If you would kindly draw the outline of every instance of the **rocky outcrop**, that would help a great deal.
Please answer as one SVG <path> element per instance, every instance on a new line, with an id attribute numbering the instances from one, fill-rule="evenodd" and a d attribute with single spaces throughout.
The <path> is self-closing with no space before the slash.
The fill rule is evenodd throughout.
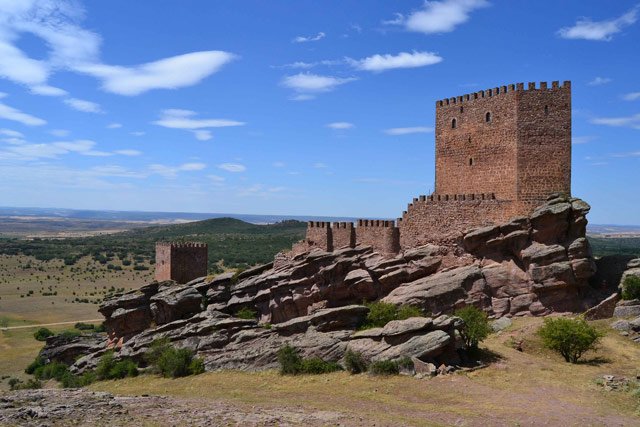
<path id="1" fill-rule="evenodd" d="M 617 303 L 613 313 L 613 317 L 629 317 L 640 316 L 640 299 L 635 299 L 633 300 L 622 300 Z"/>
<path id="2" fill-rule="evenodd" d="M 38 355 L 47 362 L 57 362 L 69 365 L 73 363 L 78 357 L 92 352 L 99 351 L 104 348 L 107 340 L 105 336 L 100 334 L 94 333 L 68 338 L 63 335 L 52 336 L 46 339 L 45 345 Z"/>
<path id="3" fill-rule="evenodd" d="M 585 312 L 585 319 L 590 321 L 610 318 L 613 317 L 616 305 L 620 297 L 619 293 L 615 293 L 602 301 L 597 305 L 591 308 Z"/>
<path id="4" fill-rule="evenodd" d="M 277 368 L 277 352 L 284 344 L 299 348 L 303 357 L 319 357 L 328 361 L 341 361 L 348 347 L 362 352 L 364 357 L 371 361 L 382 360 L 396 360 L 406 357 L 413 357 L 424 361 L 450 364 L 460 360 L 457 351 L 463 346 L 459 331 L 463 324 L 461 319 L 444 316 L 435 319 L 427 318 L 413 318 L 403 321 L 391 322 L 384 328 L 356 332 L 357 327 L 362 324 L 369 310 L 366 306 L 352 305 L 336 308 L 319 310 L 310 315 L 300 317 L 275 325 L 259 325 L 256 320 L 236 318 L 215 310 L 210 307 L 188 319 L 180 319 L 145 331 L 136 335 L 122 345 L 115 354 L 116 359 L 132 358 L 144 366 L 145 362 L 144 356 L 153 340 L 166 337 L 177 347 L 191 349 L 198 357 L 202 357 L 207 370 L 226 369 L 256 370 Z M 82 372 L 87 369 L 94 369 L 102 356 L 107 350 L 103 348 L 80 359 L 71 367 L 74 372 Z"/>

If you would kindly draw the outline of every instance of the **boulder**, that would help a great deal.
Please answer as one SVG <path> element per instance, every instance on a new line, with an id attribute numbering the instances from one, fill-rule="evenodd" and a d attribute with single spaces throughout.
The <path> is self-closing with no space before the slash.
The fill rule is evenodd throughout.
<path id="1" fill-rule="evenodd" d="M 548 203 L 537 208 L 531 215 L 531 222 L 533 230 L 532 235 L 533 240 L 540 243 L 551 244 L 563 241 L 569 228 L 568 218 L 572 208 L 571 203 L 563 202 L 557 203 Z"/>
<path id="2" fill-rule="evenodd" d="M 637 299 L 633 300 L 619 301 L 616 305 L 614 310 L 613 317 L 635 317 L 640 316 L 640 300 Z"/>
<path id="3" fill-rule="evenodd" d="M 547 245 L 536 243 L 534 243 L 521 252 L 521 258 L 525 265 L 534 264 L 541 265 L 545 265 L 557 262 L 568 261 L 567 253 L 564 247 L 560 245 Z"/>
<path id="4" fill-rule="evenodd" d="M 621 331 L 626 331 L 630 330 L 630 322 L 626 320 L 619 320 L 614 322 L 610 325 L 613 329 Z"/>
<path id="5" fill-rule="evenodd" d="M 585 312 L 585 319 L 590 321 L 604 319 L 613 317 L 614 311 L 617 303 L 619 299 L 619 293 L 614 293 L 602 301 L 597 305 L 591 308 Z"/>
<path id="6" fill-rule="evenodd" d="M 93 334 L 85 334 L 71 338 L 60 335 L 49 337 L 46 340 L 45 346 L 40 351 L 39 356 L 48 362 L 56 362 L 63 363 L 67 365 L 74 363 L 77 357 L 94 351 L 98 351 L 104 348 L 107 340 L 105 336 L 100 334 L 95 333 Z"/>
<path id="7" fill-rule="evenodd" d="M 195 288 L 185 285 L 160 286 L 159 292 L 150 298 L 150 308 L 153 320 L 155 321 L 156 325 L 160 325 L 188 317 L 201 311 L 202 296 Z"/>
<path id="8" fill-rule="evenodd" d="M 640 334 L 640 316 L 629 322 L 630 329 L 636 332 L 639 332 Z"/>
<path id="9" fill-rule="evenodd" d="M 496 320 L 492 322 L 491 321 L 491 326 L 494 332 L 497 332 L 502 330 L 512 325 L 512 323 L 510 319 L 506 317 L 502 317 L 502 318 Z"/>

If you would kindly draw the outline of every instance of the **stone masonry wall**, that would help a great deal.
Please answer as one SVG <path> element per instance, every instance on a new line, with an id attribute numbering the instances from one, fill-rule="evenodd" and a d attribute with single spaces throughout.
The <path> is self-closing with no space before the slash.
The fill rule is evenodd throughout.
<path id="1" fill-rule="evenodd" d="M 333 237 L 333 245 L 334 249 L 339 249 L 345 247 L 355 247 L 356 241 L 356 236 L 355 231 L 354 224 L 350 222 L 334 222 L 332 231 Z"/>
<path id="2" fill-rule="evenodd" d="M 395 221 L 389 220 L 367 220 L 359 219 L 356 230 L 356 242 L 360 244 L 372 246 L 374 250 L 384 254 L 394 254 L 399 252 L 400 248 L 400 237 L 399 230 L 395 225 Z"/>
<path id="3" fill-rule="evenodd" d="M 307 246 L 321 249 L 328 252 L 333 251 L 333 242 L 332 231 L 330 222 L 308 221 L 306 240 Z"/>
<path id="4" fill-rule="evenodd" d="M 206 244 L 197 242 L 186 243 L 156 242 L 156 280 L 160 281 L 169 280 L 173 280 L 179 283 L 183 284 L 197 278 L 202 277 L 207 275 L 208 258 L 208 248 Z"/>
<path id="5" fill-rule="evenodd" d="M 492 192 L 488 194 L 453 195 L 441 195 L 421 196 L 413 202 L 398 220 L 398 227 L 400 231 L 400 245 L 403 250 L 431 243 L 452 243 L 461 237 L 463 232 L 473 228 L 491 224 L 499 224 L 514 217 L 514 205 L 513 201 L 497 200 Z"/>

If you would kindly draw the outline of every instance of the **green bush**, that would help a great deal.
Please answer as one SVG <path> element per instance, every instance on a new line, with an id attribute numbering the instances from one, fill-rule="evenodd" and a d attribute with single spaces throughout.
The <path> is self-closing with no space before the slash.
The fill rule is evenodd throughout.
<path id="1" fill-rule="evenodd" d="M 126 359 L 117 363 L 113 367 L 109 372 L 109 379 L 120 379 L 128 377 L 134 377 L 138 375 L 137 364 L 130 359 Z"/>
<path id="2" fill-rule="evenodd" d="M 12 391 L 14 390 L 29 389 L 38 389 L 42 388 L 42 384 L 39 380 L 29 379 L 25 384 L 20 380 L 16 378 L 9 379 L 9 384 Z"/>
<path id="3" fill-rule="evenodd" d="M 34 334 L 34 338 L 39 341 L 44 341 L 47 340 L 45 339 L 54 335 L 53 332 L 46 328 L 39 328 Z"/>
<path id="4" fill-rule="evenodd" d="M 363 304 L 369 308 L 369 312 L 361 329 L 367 329 L 379 327 L 384 327 L 389 322 L 395 320 L 404 320 L 413 317 L 422 317 L 423 313 L 417 307 L 411 306 L 406 306 L 398 307 L 393 304 L 383 302 L 369 303 L 364 302 Z"/>
<path id="5" fill-rule="evenodd" d="M 627 300 L 640 299 L 640 277 L 631 275 L 626 277 L 622 284 L 622 299 Z"/>
<path id="6" fill-rule="evenodd" d="M 198 375 L 202 373 L 204 373 L 205 370 L 203 360 L 200 358 L 193 358 L 189 366 L 189 371 L 194 375 Z"/>
<path id="7" fill-rule="evenodd" d="M 96 369 L 96 376 L 98 380 L 108 380 L 110 371 L 114 368 L 116 364 L 114 356 L 113 351 L 109 351 L 102 355 L 100 362 L 98 362 Z"/>
<path id="8" fill-rule="evenodd" d="M 369 367 L 369 372 L 374 375 L 395 375 L 399 374 L 399 369 L 398 362 L 387 360 L 382 360 L 373 363 Z"/>
<path id="9" fill-rule="evenodd" d="M 307 374 L 321 374 L 338 371 L 344 369 L 336 362 L 328 362 L 320 358 L 316 357 L 315 358 L 303 359 L 301 363 L 300 369 L 300 373 Z"/>
<path id="10" fill-rule="evenodd" d="M 95 332 L 107 332 L 107 328 L 104 322 L 99 325 L 99 326 L 95 328 Z"/>
<path id="11" fill-rule="evenodd" d="M 81 322 L 79 322 L 74 325 L 75 330 L 76 329 L 81 330 L 92 330 L 95 328 L 93 324 L 89 324 Z"/>
<path id="12" fill-rule="evenodd" d="M 169 347 L 163 351 L 157 361 L 155 366 L 157 370 L 162 376 L 167 377 L 174 378 L 186 376 L 193 374 L 192 368 L 193 368 L 192 362 L 194 361 L 193 352 L 190 350 L 185 348 L 179 349 L 173 347 Z"/>
<path id="13" fill-rule="evenodd" d="M 45 363 L 44 359 L 39 356 L 35 358 L 34 362 L 33 362 L 25 369 L 25 373 L 30 374 L 30 375 L 34 374 L 35 370 L 45 365 Z"/>
<path id="14" fill-rule="evenodd" d="M 455 315 L 463 319 L 465 323 L 461 331 L 461 334 L 467 347 L 471 349 L 477 349 L 479 342 L 483 341 L 488 336 L 492 330 L 487 319 L 487 314 L 477 309 L 473 306 L 467 306 L 456 311 Z"/>
<path id="15" fill-rule="evenodd" d="M 277 355 L 277 359 L 280 366 L 280 373 L 284 375 L 297 375 L 300 371 L 300 366 L 302 360 L 298 353 L 297 349 L 288 345 L 285 345 L 278 350 Z"/>
<path id="16" fill-rule="evenodd" d="M 81 333 L 77 331 L 73 330 L 67 330 L 69 331 L 64 331 L 58 335 L 70 340 L 81 335 Z"/>
<path id="17" fill-rule="evenodd" d="M 345 364 L 347 371 L 353 374 L 358 374 L 367 371 L 367 366 L 360 352 L 353 351 L 350 349 L 348 349 L 345 354 L 344 358 Z"/>
<path id="18" fill-rule="evenodd" d="M 235 317 L 243 319 L 251 319 L 255 320 L 257 312 L 249 309 L 250 308 L 244 307 L 242 308 L 236 312 Z"/>
<path id="19" fill-rule="evenodd" d="M 595 348 L 597 343 L 603 334 L 597 331 L 595 327 L 588 325 L 583 319 L 559 318 L 556 319 L 548 318 L 544 320 L 544 326 L 539 329 L 537 333 L 542 337 L 545 346 L 561 354 L 567 362 L 576 363 L 581 356 L 587 351 Z"/>
<path id="20" fill-rule="evenodd" d="M 170 340 L 165 337 L 163 338 L 157 338 L 153 340 L 144 356 L 145 359 L 149 365 L 155 365 L 157 361 L 163 352 L 170 347 Z"/>

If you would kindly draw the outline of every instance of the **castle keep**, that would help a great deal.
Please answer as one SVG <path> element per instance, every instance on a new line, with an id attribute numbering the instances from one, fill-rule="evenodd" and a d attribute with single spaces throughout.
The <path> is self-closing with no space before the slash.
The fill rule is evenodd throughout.
<path id="1" fill-rule="evenodd" d="M 155 277 L 157 281 L 173 280 L 178 283 L 183 284 L 197 278 L 202 277 L 207 275 L 208 256 L 208 249 L 207 244 L 195 242 L 186 243 L 170 242 L 156 242 L 156 249 Z"/>
<path id="2" fill-rule="evenodd" d="M 416 197 L 397 221 L 379 220 L 358 220 L 356 227 L 349 223 L 308 222 L 306 242 L 293 250 L 316 248 L 328 251 L 358 244 L 370 245 L 379 252 L 390 254 L 429 243 L 453 243 L 465 230 L 485 225 L 502 223 L 513 217 L 529 215 L 553 193 L 571 194 L 571 84 L 566 80 L 561 86 L 555 80 L 550 87 L 544 81 L 536 88 L 536 83 L 528 83 L 526 90 L 523 83 L 512 84 L 452 98 L 436 101 L 435 150 L 435 193 Z"/>

